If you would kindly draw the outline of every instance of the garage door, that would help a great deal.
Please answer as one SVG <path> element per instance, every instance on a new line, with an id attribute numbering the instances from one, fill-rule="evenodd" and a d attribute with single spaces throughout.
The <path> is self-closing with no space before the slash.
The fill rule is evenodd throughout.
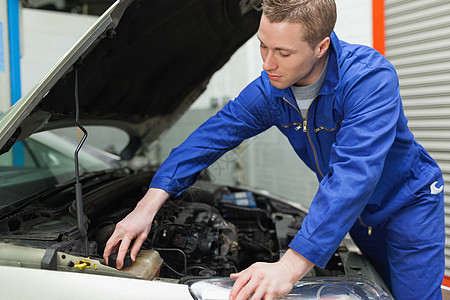
<path id="1" fill-rule="evenodd" d="M 399 75 L 401 91 L 405 112 L 409 120 L 409 125 L 416 138 L 429 152 L 443 170 L 445 185 L 446 221 L 446 275 L 450 275 L 450 16 L 450 0 L 385 0 L 386 30 L 386 56 L 395 66 Z"/>

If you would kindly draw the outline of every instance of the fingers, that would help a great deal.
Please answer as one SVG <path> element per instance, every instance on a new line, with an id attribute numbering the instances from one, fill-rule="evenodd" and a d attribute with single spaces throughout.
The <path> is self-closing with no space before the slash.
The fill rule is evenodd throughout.
<path id="1" fill-rule="evenodd" d="M 286 294 L 291 290 L 293 286 L 289 281 L 289 274 L 287 274 L 285 265 L 278 262 L 276 263 L 256 263 L 239 273 L 230 275 L 231 278 L 237 278 L 230 293 L 229 300 L 246 300 L 251 296 L 250 300 L 258 300 L 262 299 L 269 300 L 273 300 L 276 296 L 280 296 Z"/>
<path id="2" fill-rule="evenodd" d="M 257 289 L 257 290 L 254 294 L 250 299 L 251 300 L 258 300 L 263 299 L 263 296 L 264 298 L 264 300 L 271 300 L 274 298 L 269 298 L 264 297 L 264 291 L 263 289 Z"/>
<path id="3" fill-rule="evenodd" d="M 135 238 L 132 248 L 130 250 L 130 254 L 132 261 L 135 261 L 137 255 L 142 245 L 146 239 L 150 231 L 152 220 L 156 213 L 166 200 L 169 198 L 170 194 L 161 189 L 149 189 L 144 197 L 138 203 L 133 211 L 126 216 L 121 222 L 117 223 L 115 230 L 107 242 L 103 255 L 103 256 L 107 265 L 108 263 L 108 257 L 113 253 L 117 252 L 116 268 L 120 269 L 123 267 L 123 263 L 126 253 L 132 242 Z"/>
<path id="4" fill-rule="evenodd" d="M 276 290 L 271 284 L 266 281 L 265 283 L 261 282 L 257 288 L 254 294 L 250 299 L 251 300 L 258 300 L 262 299 L 267 300 L 274 300 L 277 295 L 277 291 Z"/>
<path id="5" fill-rule="evenodd" d="M 238 298 L 235 297 L 237 297 L 241 290 L 243 286 L 247 284 L 248 281 L 251 277 L 251 275 L 246 273 L 247 270 L 244 270 L 239 273 L 230 275 L 231 278 L 237 278 L 237 279 L 234 284 L 231 291 L 230 292 L 229 300 L 233 300 Z"/>
<path id="6" fill-rule="evenodd" d="M 105 261 L 105 264 L 108 265 L 109 261 L 108 259 L 111 254 L 112 248 L 111 246 L 109 247 L 108 248 L 108 244 L 105 248 L 105 249 L 103 253 L 103 257 Z"/>
<path id="7" fill-rule="evenodd" d="M 136 257 L 141 247 L 145 240 L 146 240 L 147 236 L 146 234 L 142 234 L 138 236 L 134 242 L 130 251 L 130 255 L 133 262 L 136 260 Z"/>
<path id="8" fill-rule="evenodd" d="M 116 267 L 117 269 L 121 269 L 123 266 L 124 259 L 131 242 L 131 239 L 127 236 L 125 236 L 120 243 L 120 246 L 117 255 L 116 263 Z"/>
<path id="9" fill-rule="evenodd" d="M 258 286 L 260 282 L 253 277 L 247 283 L 242 288 L 235 299 L 238 300 L 245 300 L 249 298 L 251 294 L 255 291 Z M 262 298 L 255 298 L 253 295 L 252 299 L 254 300 L 258 299 L 258 300 Z M 265 291 L 262 291 L 262 295 L 264 292 Z"/>
<path id="10" fill-rule="evenodd" d="M 277 294 L 276 291 L 267 280 L 265 280 L 258 276 L 253 275 L 247 283 L 239 290 L 237 295 L 231 294 L 229 299 L 240 300 L 246 300 L 251 296 L 250 300 L 262 300 L 260 299 L 268 300 L 274 300 Z"/>
<path id="11" fill-rule="evenodd" d="M 117 252 L 116 265 L 116 269 L 122 269 L 123 265 L 124 258 L 129 247 L 135 235 L 129 230 L 127 230 L 126 226 L 120 221 L 116 226 L 116 227 L 113 233 L 107 242 L 103 255 L 106 264 L 108 264 L 108 259 L 111 254 Z M 142 246 L 143 240 L 140 245 Z"/>
<path id="12" fill-rule="evenodd" d="M 252 293 L 254 293 L 250 300 L 257 300 L 262 299 L 266 291 L 265 284 L 261 282 L 261 278 L 253 274 L 249 271 L 246 275 L 238 278 L 233 286 L 229 299 L 238 300 L 245 300 L 249 298 Z"/>
<path id="13" fill-rule="evenodd" d="M 116 253 L 120 245 L 120 239 L 115 236 L 115 231 L 111 237 L 110 237 L 105 246 L 104 252 L 103 253 L 103 257 L 105 261 L 105 264 L 108 265 L 109 261 L 109 257 L 112 253 Z"/>

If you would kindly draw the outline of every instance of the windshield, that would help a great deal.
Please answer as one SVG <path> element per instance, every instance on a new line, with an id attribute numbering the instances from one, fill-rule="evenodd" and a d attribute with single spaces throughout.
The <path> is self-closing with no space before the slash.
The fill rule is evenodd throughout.
<path id="1" fill-rule="evenodd" d="M 0 156 L 0 208 L 11 204 L 19 200 L 44 190 L 69 181 L 74 179 L 75 175 L 74 152 L 77 145 L 78 141 L 63 135 L 52 132 L 42 132 L 33 135 L 23 141 L 16 143 L 10 151 Z M 92 146 L 85 144 L 79 154 L 79 165 L 80 175 L 92 172 L 106 170 L 115 168 L 119 166 L 119 157 L 101 150 Z"/>

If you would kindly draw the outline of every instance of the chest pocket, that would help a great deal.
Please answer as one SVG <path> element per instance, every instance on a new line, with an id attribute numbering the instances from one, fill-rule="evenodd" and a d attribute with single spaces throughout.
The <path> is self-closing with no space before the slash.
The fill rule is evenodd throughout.
<path id="1" fill-rule="evenodd" d="M 317 134 L 322 136 L 323 135 L 327 136 L 327 133 L 332 133 L 333 136 L 338 132 L 340 127 L 343 120 L 343 113 L 338 101 L 334 98 L 334 94 L 329 96 L 324 96 L 320 97 L 312 107 L 314 116 L 314 123 L 311 129 Z"/>
<path id="2" fill-rule="evenodd" d="M 343 115 L 341 111 L 337 108 L 329 104 L 324 101 L 320 102 L 322 103 L 318 103 L 318 107 L 315 107 L 315 114 L 314 127 L 313 129 L 315 133 L 324 133 L 328 132 L 330 133 L 334 132 L 335 133 L 338 131 L 343 120 Z"/>
<path id="3" fill-rule="evenodd" d="M 324 174 L 328 172 L 329 163 L 331 151 L 333 145 L 336 141 L 336 136 L 340 129 L 343 119 L 343 117 L 337 114 L 333 117 L 328 116 L 324 114 L 317 114 L 313 126 L 314 133 L 312 138 L 319 160 L 322 161 L 321 168 L 322 173 Z"/>
<path id="4" fill-rule="evenodd" d="M 317 118 L 315 124 L 316 122 L 316 127 L 318 124 L 318 127 L 314 128 L 314 132 L 317 133 L 320 131 L 325 130 L 323 131 L 330 132 L 337 131 L 340 127 L 341 121 L 342 123 L 343 118 L 342 118 L 336 123 L 327 124 L 323 122 L 321 122 L 320 118 Z M 319 125 L 319 124 L 323 124 L 324 125 Z"/>

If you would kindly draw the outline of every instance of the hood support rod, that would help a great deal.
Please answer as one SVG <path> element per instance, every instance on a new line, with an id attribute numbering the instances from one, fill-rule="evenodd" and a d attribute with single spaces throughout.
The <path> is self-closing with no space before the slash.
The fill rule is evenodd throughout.
<path id="1" fill-rule="evenodd" d="M 89 252 L 87 230 L 87 223 L 85 219 L 83 206 L 82 187 L 79 178 L 79 152 L 84 143 L 87 138 L 88 134 L 87 130 L 82 126 L 79 120 L 79 110 L 78 87 L 78 69 L 81 64 L 80 60 L 73 65 L 74 70 L 75 92 L 75 122 L 78 127 L 83 133 L 83 135 L 79 143 L 76 148 L 74 155 L 75 167 L 75 176 L 76 180 L 75 187 L 76 195 L 77 213 L 77 217 L 78 229 L 83 241 L 85 253 L 84 253 L 87 258 L 89 256 Z"/>

